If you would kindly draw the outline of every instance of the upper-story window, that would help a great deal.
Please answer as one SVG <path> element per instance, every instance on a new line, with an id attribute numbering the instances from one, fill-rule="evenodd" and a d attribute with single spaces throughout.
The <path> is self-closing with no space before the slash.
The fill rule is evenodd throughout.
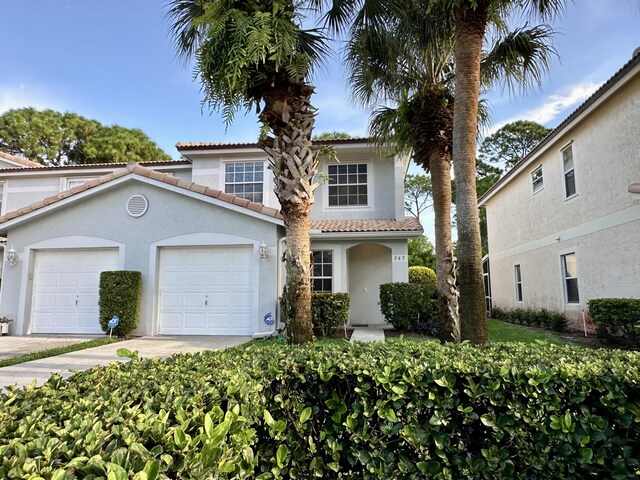
<path id="1" fill-rule="evenodd" d="M 258 203 L 263 203 L 264 173 L 264 162 L 233 162 L 225 164 L 225 191 L 226 193 Z"/>
<path id="2" fill-rule="evenodd" d="M 332 207 L 335 206 L 368 206 L 368 187 L 367 183 L 368 177 L 367 164 L 354 164 L 329 165 L 328 170 L 329 177 L 328 190 L 328 205 Z"/>
<path id="3" fill-rule="evenodd" d="M 579 303 L 579 296 L 577 272 L 577 262 L 575 253 L 569 253 L 561 256 L 561 263 L 564 282 L 566 303 Z"/>
<path id="4" fill-rule="evenodd" d="M 532 187 L 533 193 L 535 193 L 541 190 L 544 187 L 543 178 L 542 166 L 540 166 L 534 170 L 531 174 L 532 183 Z"/>
<path id="5" fill-rule="evenodd" d="M 84 184 L 99 177 L 70 177 L 65 179 L 62 190 L 67 190 Z"/>
<path id="6" fill-rule="evenodd" d="M 4 186 L 4 182 L 0 182 L 0 215 L 2 215 L 4 214 L 3 209 L 3 202 Z"/>
<path id="7" fill-rule="evenodd" d="M 572 146 L 570 145 L 562 150 L 564 177 L 565 194 L 565 198 L 569 198 L 577 194 L 576 188 L 575 175 L 574 164 L 572 150 Z"/>

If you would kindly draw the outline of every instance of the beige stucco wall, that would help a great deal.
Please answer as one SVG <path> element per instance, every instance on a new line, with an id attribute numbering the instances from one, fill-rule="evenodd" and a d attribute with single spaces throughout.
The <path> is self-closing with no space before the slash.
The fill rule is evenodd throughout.
<path id="1" fill-rule="evenodd" d="M 564 310 L 576 317 L 589 299 L 606 296 L 617 297 L 640 297 L 640 200 L 627 193 L 628 185 L 640 177 L 640 75 L 637 75 L 594 110 L 581 122 L 553 140 L 545 151 L 526 166 L 500 190 L 486 201 L 491 269 L 492 294 L 495 305 L 512 308 L 516 306 L 513 265 L 520 264 L 522 269 L 524 300 L 521 306 L 542 307 Z M 560 262 L 560 254 L 576 251 L 580 300 L 579 306 L 565 304 Z M 578 196 L 565 200 L 562 149 L 570 143 L 572 147 Z M 531 172 L 541 165 L 543 170 L 544 189 L 532 194 Z"/>

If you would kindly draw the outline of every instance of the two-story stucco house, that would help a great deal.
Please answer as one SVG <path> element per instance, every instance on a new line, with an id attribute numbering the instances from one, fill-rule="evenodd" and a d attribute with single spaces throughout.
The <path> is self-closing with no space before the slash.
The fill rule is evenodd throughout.
<path id="1" fill-rule="evenodd" d="M 566 313 L 575 328 L 582 327 L 582 312 L 586 311 L 588 299 L 605 297 L 621 297 L 640 298 L 640 196 L 636 194 L 640 179 L 640 51 L 636 50 L 634 57 L 567 118 L 480 199 L 480 204 L 487 212 L 491 294 L 493 305 L 503 308 L 545 308 Z"/>
<path id="2" fill-rule="evenodd" d="M 0 314 L 15 318 L 14 333 L 98 333 L 98 280 L 100 271 L 122 269 L 142 271 L 143 293 L 139 334 L 264 335 L 276 327 L 264 320 L 267 315 L 278 316 L 277 302 L 284 276 L 282 257 L 284 230 L 266 154 L 254 144 L 178 143 L 181 161 L 98 165 L 47 167 L 8 155 L 0 157 L 0 185 L 2 189 L 0 235 L 6 237 L 0 297 Z M 403 184 L 408 158 L 382 156 L 363 139 L 332 141 L 340 162 L 321 160 L 322 183 L 316 192 L 311 234 L 314 263 L 311 281 L 315 291 L 350 293 L 350 323 L 375 324 L 384 322 L 377 302 L 380 283 L 407 280 L 407 239 L 423 233 L 417 219 L 404 217 Z"/>

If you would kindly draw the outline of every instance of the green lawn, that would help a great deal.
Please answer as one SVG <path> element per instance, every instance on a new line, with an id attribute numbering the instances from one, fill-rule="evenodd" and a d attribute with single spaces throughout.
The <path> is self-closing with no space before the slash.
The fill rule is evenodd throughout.
<path id="1" fill-rule="evenodd" d="M 519 325 L 509 323 L 493 319 L 488 319 L 489 337 L 489 342 L 519 342 L 532 343 L 538 340 L 543 340 L 550 343 L 561 344 L 566 344 L 567 342 L 556 335 L 551 331 Z"/>
<path id="2" fill-rule="evenodd" d="M 40 359 L 85 349 L 114 343 L 123 340 L 116 337 L 111 338 L 105 337 L 61 347 L 53 348 L 6 359 L 0 361 L 0 367 L 5 367 Z"/>

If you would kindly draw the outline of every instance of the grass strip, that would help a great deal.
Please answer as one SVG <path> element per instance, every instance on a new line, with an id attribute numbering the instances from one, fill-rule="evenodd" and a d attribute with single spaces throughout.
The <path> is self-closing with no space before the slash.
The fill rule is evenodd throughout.
<path id="1" fill-rule="evenodd" d="M 114 337 L 112 338 L 107 337 L 105 338 L 99 338 L 84 342 L 69 345 L 62 347 L 58 347 L 31 353 L 23 355 L 2 360 L 0 360 L 0 368 L 40 359 L 50 357 L 94 347 L 111 344 L 121 341 L 123 339 Z"/>
<path id="2" fill-rule="evenodd" d="M 568 342 L 554 334 L 553 332 L 542 329 L 513 324 L 498 320 L 492 319 L 488 319 L 489 338 L 489 342 L 516 342 L 533 343 L 538 340 L 542 340 L 555 344 L 567 344 Z"/>

